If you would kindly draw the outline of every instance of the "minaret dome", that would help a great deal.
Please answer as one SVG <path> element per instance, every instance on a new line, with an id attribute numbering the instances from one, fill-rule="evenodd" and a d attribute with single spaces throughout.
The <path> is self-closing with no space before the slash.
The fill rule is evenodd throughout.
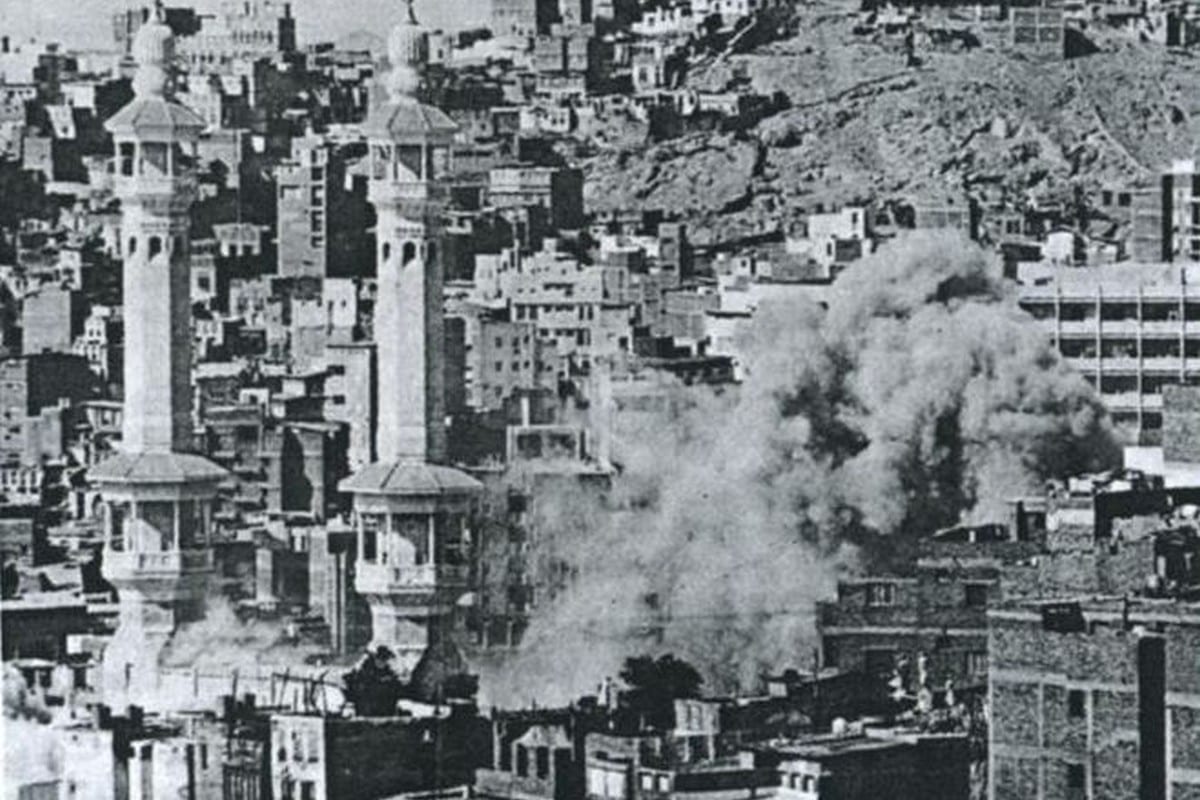
<path id="1" fill-rule="evenodd" d="M 383 80 L 392 100 L 400 100 L 406 97 L 414 97 L 419 89 L 421 76 L 427 60 L 427 34 L 416 18 L 412 0 L 408 0 L 405 17 L 391 31 L 388 41 L 388 56 L 390 64 L 390 71 Z"/>
<path id="2" fill-rule="evenodd" d="M 167 96 L 170 86 L 170 76 L 169 71 L 175 55 L 174 38 L 171 30 L 166 23 L 162 5 L 158 4 L 148 20 L 139 28 L 131 47 L 131 54 L 137 65 L 137 70 L 133 79 L 133 88 L 136 96 L 145 98 Z"/>

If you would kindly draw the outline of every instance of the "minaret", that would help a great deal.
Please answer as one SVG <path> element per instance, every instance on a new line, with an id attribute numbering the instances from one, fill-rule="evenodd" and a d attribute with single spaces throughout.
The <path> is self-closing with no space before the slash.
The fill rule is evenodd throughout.
<path id="1" fill-rule="evenodd" d="M 107 696 L 134 695 L 153 684 L 158 657 L 178 624 L 201 617 L 212 558 L 210 539 L 212 503 L 224 471 L 203 457 L 187 453 L 193 440 L 190 404 L 191 316 L 189 298 L 189 209 L 195 197 L 196 140 L 205 123 L 195 113 L 173 102 L 170 70 L 175 44 L 160 7 L 137 33 L 130 49 L 138 67 L 133 80 L 135 98 L 106 122 L 116 147 L 114 186 L 122 208 L 123 295 L 125 338 L 122 452 L 90 470 L 90 480 L 101 492 L 105 513 L 104 576 L 119 590 L 120 627 L 105 652 L 104 683 Z"/>
<path id="2" fill-rule="evenodd" d="M 389 69 L 364 128 L 369 142 L 371 170 L 369 196 L 377 212 L 378 289 L 374 324 L 378 369 L 377 461 L 341 483 L 340 489 L 352 494 L 359 549 L 355 588 L 366 597 L 372 613 L 373 646 L 385 645 L 397 654 L 402 671 L 411 672 L 427 651 L 441 658 L 455 651 L 443 633 L 467 582 L 468 512 L 481 484 L 466 474 L 441 464 L 446 458 L 443 389 L 443 313 L 442 278 L 437 252 L 437 231 L 445 190 L 439 181 L 447 167 L 456 125 L 442 112 L 416 99 L 426 55 L 426 38 L 416 21 L 410 0 L 406 18 L 389 35 Z"/>

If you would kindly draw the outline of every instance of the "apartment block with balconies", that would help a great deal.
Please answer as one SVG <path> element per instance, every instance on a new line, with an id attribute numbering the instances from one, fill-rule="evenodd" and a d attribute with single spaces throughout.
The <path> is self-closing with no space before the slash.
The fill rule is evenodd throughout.
<path id="1" fill-rule="evenodd" d="M 1019 302 L 1062 355 L 1095 388 L 1117 424 L 1128 431 L 1131 439 L 1157 441 L 1162 425 L 1162 395 L 1165 385 L 1200 384 L 1200 271 L 1192 266 L 1125 263 L 1081 268 L 1060 268 L 1046 277 L 1021 287 Z"/>

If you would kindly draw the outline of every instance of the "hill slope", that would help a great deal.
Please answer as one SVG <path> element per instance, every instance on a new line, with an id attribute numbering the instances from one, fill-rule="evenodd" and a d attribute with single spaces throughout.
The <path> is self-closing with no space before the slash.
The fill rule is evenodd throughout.
<path id="1" fill-rule="evenodd" d="M 1048 64 L 985 48 L 957 52 L 922 50 L 922 66 L 907 69 L 898 42 L 878 42 L 851 34 L 852 16 L 827 6 L 807 8 L 797 37 L 735 58 L 694 82 L 718 86 L 735 68 L 745 73 L 759 93 L 786 92 L 792 105 L 744 134 L 698 134 L 658 144 L 600 150 L 588 163 L 588 203 L 596 209 L 644 206 L 683 210 L 702 241 L 728 241 L 783 225 L 817 205 L 917 197 L 934 203 L 965 193 L 988 202 L 1005 201 L 1019 208 L 1056 201 L 1071 202 L 1079 190 L 1089 194 L 1103 182 L 1146 182 L 1177 158 L 1192 157 L 1200 108 L 1200 61 L 1155 45 L 1127 43 L 1089 57 Z"/>

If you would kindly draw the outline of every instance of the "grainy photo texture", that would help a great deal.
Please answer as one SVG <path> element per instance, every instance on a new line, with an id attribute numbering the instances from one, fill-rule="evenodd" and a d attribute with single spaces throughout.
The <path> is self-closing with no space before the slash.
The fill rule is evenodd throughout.
<path id="1" fill-rule="evenodd" d="M 150 0 L 0 0 L 0 521 L 4 800 L 1200 800 L 1200 6 L 1193 0 Z"/>

